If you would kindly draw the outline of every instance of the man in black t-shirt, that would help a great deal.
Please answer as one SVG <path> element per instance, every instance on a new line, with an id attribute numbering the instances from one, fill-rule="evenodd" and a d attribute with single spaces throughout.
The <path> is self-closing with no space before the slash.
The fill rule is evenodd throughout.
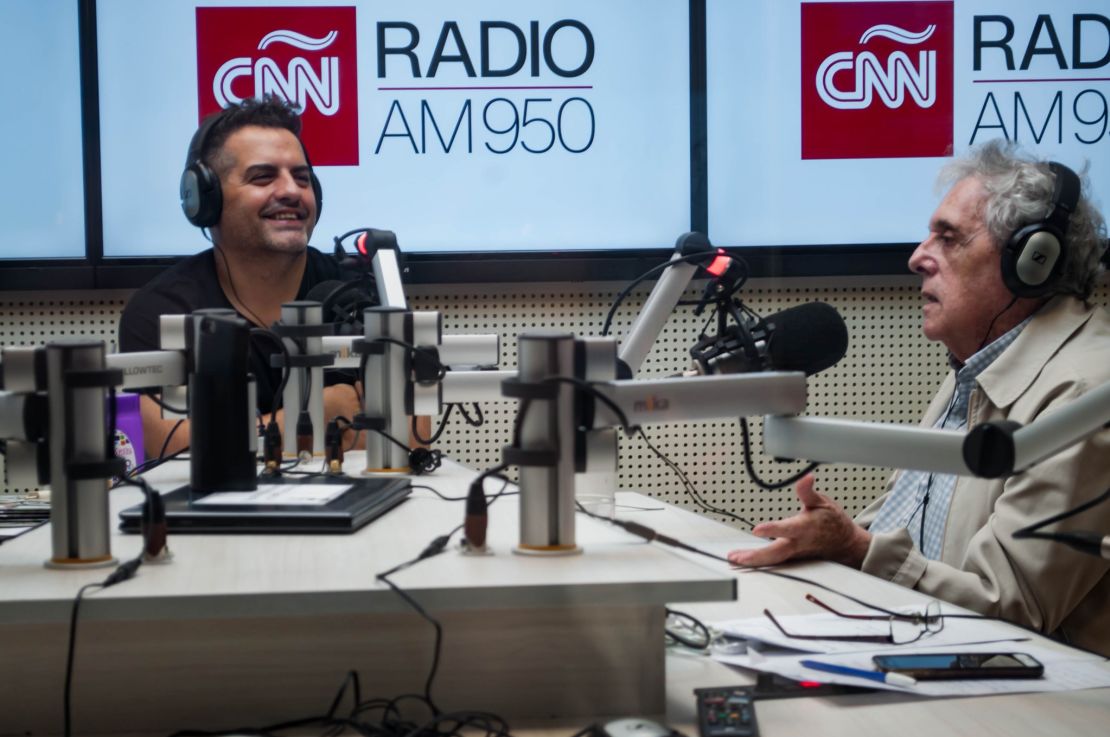
<path id="1" fill-rule="evenodd" d="M 186 314 L 201 308 L 230 308 L 254 326 L 268 327 L 280 318 L 281 304 L 304 298 L 318 282 L 340 278 L 338 264 L 307 245 L 318 216 L 322 192 L 300 140 L 300 120 L 295 108 L 286 102 L 270 96 L 261 100 L 248 100 L 206 118 L 192 139 L 182 181 L 182 206 L 191 223 L 210 230 L 213 248 L 183 260 L 134 294 L 123 312 L 120 325 L 120 351 L 158 350 L 160 314 Z M 141 407 L 147 456 L 173 452 L 188 445 L 188 424 L 174 431 L 175 421 L 162 419 L 160 409 L 152 399 L 143 396 Z M 280 372 L 269 368 L 269 355 L 279 349 L 266 338 L 252 338 L 251 366 L 258 383 L 258 405 L 264 413 L 272 413 Z M 325 419 L 341 415 L 352 417 L 359 411 L 359 392 L 349 378 L 331 377 L 324 391 Z M 274 417 L 281 425 L 285 414 L 279 409 Z"/>

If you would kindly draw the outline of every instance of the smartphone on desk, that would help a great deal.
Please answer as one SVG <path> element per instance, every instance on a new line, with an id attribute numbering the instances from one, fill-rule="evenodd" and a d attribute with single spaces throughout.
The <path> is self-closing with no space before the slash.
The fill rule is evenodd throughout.
<path id="1" fill-rule="evenodd" d="M 1043 675 L 1043 665 L 1030 655 L 1023 653 L 910 653 L 895 655 L 878 655 L 873 657 L 873 661 L 878 669 L 884 672 L 895 672 L 908 675 L 919 680 L 1007 678 L 1037 678 Z"/>

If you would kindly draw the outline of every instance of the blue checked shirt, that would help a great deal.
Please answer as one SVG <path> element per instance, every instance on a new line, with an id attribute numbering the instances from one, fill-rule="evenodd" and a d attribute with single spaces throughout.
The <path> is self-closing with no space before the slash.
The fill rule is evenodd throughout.
<path id="1" fill-rule="evenodd" d="M 930 560 L 940 559 L 946 521 L 957 476 L 949 474 L 938 474 L 907 470 L 899 474 L 888 497 L 869 528 L 874 533 L 905 528 L 920 551 Z M 957 370 L 955 391 L 948 407 L 933 427 L 946 429 L 963 429 L 967 426 L 969 399 L 978 375 L 1011 345 L 1032 318 L 1031 316 L 970 357 L 966 363 Z"/>

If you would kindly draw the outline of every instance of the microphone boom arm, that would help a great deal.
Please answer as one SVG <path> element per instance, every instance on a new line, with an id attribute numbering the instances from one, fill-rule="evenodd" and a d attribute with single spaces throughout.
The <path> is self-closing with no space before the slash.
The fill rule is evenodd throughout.
<path id="1" fill-rule="evenodd" d="M 996 478 L 1019 473 L 1110 425 L 1110 382 L 1024 426 L 1009 422 L 988 422 L 975 426 L 969 432 L 812 417 L 768 416 L 764 418 L 763 439 L 765 452 L 775 457 L 823 462 L 840 462 L 989 478 Z"/>
<path id="2" fill-rule="evenodd" d="M 637 373 L 700 265 L 683 259 L 702 252 L 708 257 L 716 252 L 705 235 L 697 232 L 683 234 L 678 240 L 668 266 L 657 281 L 621 344 L 618 353 L 619 376 L 630 379 Z"/>

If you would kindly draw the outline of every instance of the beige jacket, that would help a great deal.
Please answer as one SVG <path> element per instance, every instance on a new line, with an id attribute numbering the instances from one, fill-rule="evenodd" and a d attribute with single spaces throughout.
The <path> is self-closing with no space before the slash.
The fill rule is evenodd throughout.
<path id="1" fill-rule="evenodd" d="M 1110 488 L 1110 430 L 1106 429 L 1008 480 L 959 477 L 949 508 L 940 562 L 927 559 L 914 547 L 906 529 L 874 534 L 862 569 L 866 572 L 984 614 L 1003 617 L 1110 656 L 1110 561 L 1081 553 L 1059 542 L 1011 538 L 1013 531 L 1086 501 Z M 1025 424 L 1071 402 L 1086 391 L 1110 381 L 1110 314 L 1104 307 L 1091 307 L 1071 297 L 1056 297 L 1039 312 L 1010 347 L 980 374 L 970 397 L 968 428 L 985 421 L 1006 419 Z M 1046 529 L 1050 531 L 1087 530 L 1110 534 L 1110 502 Z M 923 418 L 922 426 L 933 426 L 952 394 L 955 375 L 950 372 Z M 892 488 L 889 484 L 885 493 L 858 516 L 857 521 L 867 527 Z"/>

